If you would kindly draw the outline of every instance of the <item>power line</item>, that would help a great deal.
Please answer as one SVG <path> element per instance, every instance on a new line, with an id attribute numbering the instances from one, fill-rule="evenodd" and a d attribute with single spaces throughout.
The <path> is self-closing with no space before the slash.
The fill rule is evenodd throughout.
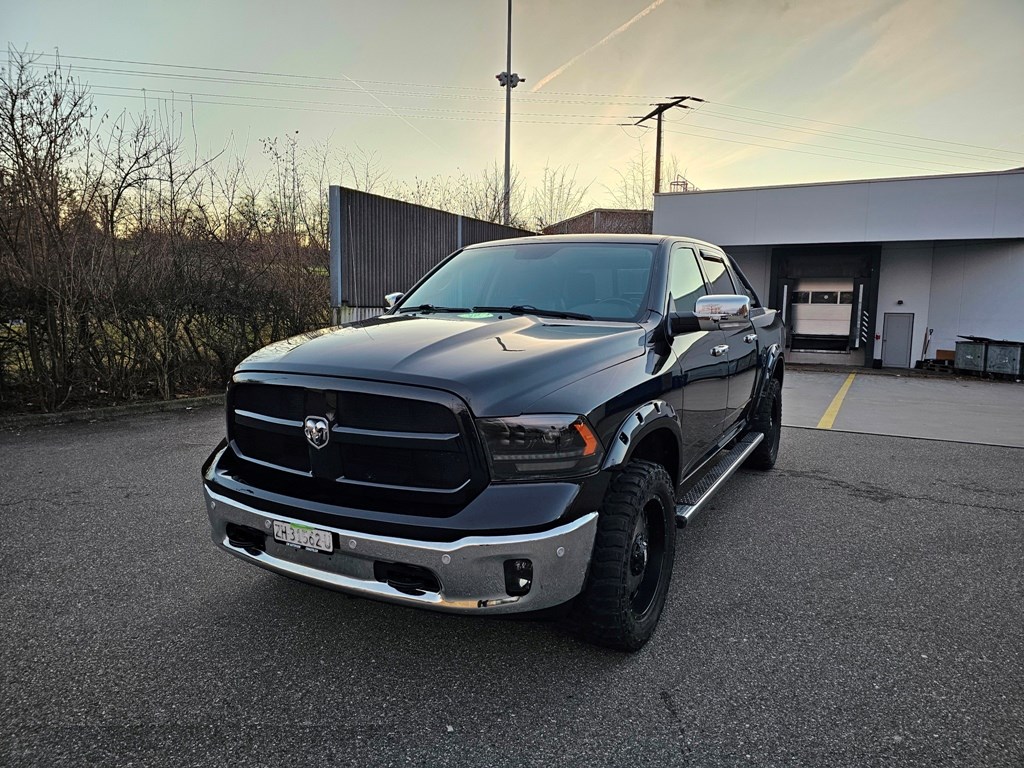
<path id="1" fill-rule="evenodd" d="M 704 110 L 703 114 L 716 119 L 721 119 L 755 125 L 775 128 L 845 141 L 875 146 L 907 148 L 917 152 L 942 155 L 963 157 L 986 160 L 1001 160 L 990 155 L 983 155 L 948 149 L 926 148 L 904 142 L 882 141 L 854 136 L 824 129 L 803 128 L 784 123 L 734 116 L 712 110 Z M 709 125 L 707 130 L 719 130 Z M 675 123 L 683 122 L 678 120 L 668 120 Z"/>
<path id="2" fill-rule="evenodd" d="M 371 105 L 263 97 L 156 89 L 142 89 L 126 86 L 101 85 L 96 87 L 118 90 L 142 91 L 138 94 L 113 94 L 96 91 L 96 95 L 113 98 L 127 97 L 167 101 L 166 96 L 152 96 L 152 94 L 166 94 L 172 97 L 192 97 L 192 103 L 199 104 L 244 107 L 269 107 L 294 111 L 311 111 L 319 113 L 369 117 L 387 117 L 388 114 L 373 110 L 382 109 Z M 403 106 L 398 108 L 409 119 L 465 119 L 480 122 L 493 122 L 485 116 L 497 116 L 503 113 L 469 110 L 458 110 Z M 519 123 L 603 126 L 613 123 L 588 121 L 613 120 L 617 118 L 595 114 L 528 112 L 523 114 L 529 118 L 572 118 L 572 120 L 515 120 Z M 934 165 L 966 170 L 976 170 L 978 168 L 946 163 L 926 158 L 912 158 L 837 147 L 827 146 L 822 148 L 850 154 L 927 163 Z M 757 134 L 708 127 L 706 130 L 790 144 L 803 144 L 796 141 Z M 704 138 L 715 138 L 702 134 L 689 134 Z M 455 115 L 471 115 L 476 117 L 459 118 Z M 336 107 L 341 109 L 321 109 L 317 107 Z M 275 102 L 284 106 L 264 103 Z M 238 101 L 221 101 L 229 98 Z M 684 133 L 668 129 L 672 133 Z M 409 114 L 424 112 L 431 114 Z M 769 146 L 752 144 L 750 146 Z M 822 155 L 838 158 L 834 155 Z"/>
<path id="3" fill-rule="evenodd" d="M 663 117 L 664 113 L 673 108 L 692 109 L 689 105 L 682 103 L 689 100 L 701 103 L 706 102 L 702 98 L 690 96 L 682 96 L 669 101 L 656 104 L 655 109 L 646 115 L 638 119 L 635 125 L 639 126 L 651 118 L 656 118 L 656 142 L 654 176 L 654 194 L 660 193 L 660 187 Z"/>
<path id="4" fill-rule="evenodd" d="M 411 91 L 373 90 L 378 94 L 405 96 L 420 98 L 445 98 L 494 100 L 495 96 L 491 89 L 463 86 L 450 86 L 433 83 L 414 83 L 265 72 L 260 71 L 164 64 L 92 57 L 61 56 L 60 58 L 183 69 L 253 75 L 264 77 L 276 77 L 329 82 L 378 84 L 423 89 L 430 92 Z M 345 92 L 362 92 L 362 89 L 312 85 L 308 84 L 246 79 L 217 77 L 171 72 L 159 72 L 105 67 L 79 66 L 74 70 L 94 73 L 157 77 L 165 79 L 175 79 L 255 85 L 270 87 L 307 88 L 318 90 L 335 90 Z M 647 97 L 640 95 L 546 92 L 551 95 L 593 96 L 603 98 L 630 99 L 631 102 L 614 101 L 610 102 L 583 100 L 572 102 L 578 103 L 633 107 L 643 105 Z M 570 103 L 563 99 L 551 99 L 527 95 L 528 100 L 540 103 Z M 453 89 L 467 91 L 479 91 L 481 94 L 439 94 L 436 89 Z M 43 56 L 57 57 L 55 54 L 37 54 Z"/>
<path id="5" fill-rule="evenodd" d="M 867 163 L 917 170 L 925 170 L 936 173 L 943 173 L 941 171 L 921 165 L 911 166 L 853 157 L 848 157 L 775 146 L 699 134 L 690 132 L 667 129 L 667 132 L 704 138 L 710 140 L 764 148 L 842 160 Z"/>
<path id="6" fill-rule="evenodd" d="M 394 115 L 384 112 L 370 112 L 335 110 L 259 103 L 244 104 L 203 99 L 190 99 L 191 94 L 184 92 L 175 95 L 183 96 L 182 101 L 198 104 L 270 109 L 368 117 L 393 117 Z M 419 119 L 486 122 L 500 122 L 504 118 L 479 118 L 459 116 L 433 115 L 404 115 L 410 119 Z M 562 120 L 553 121 L 543 120 L 517 120 L 515 122 L 550 125 L 605 126 L 611 127 L 616 124 L 611 122 L 606 123 Z M 127 98 L 165 102 L 175 100 L 162 97 L 149 97 L 145 94 L 117 94 L 97 92 L 94 95 L 113 98 Z M 364 105 L 365 108 L 373 109 L 372 106 Z"/>
<path id="7" fill-rule="evenodd" d="M 469 110 L 426 108 L 406 106 L 392 107 L 380 101 L 376 95 L 418 98 L 464 99 L 494 101 L 493 96 L 470 93 L 440 93 L 435 89 L 450 89 L 462 91 L 484 91 L 483 88 L 318 76 L 130 60 L 40 53 L 50 58 L 209 72 L 284 78 L 332 83 L 348 82 L 357 88 L 317 84 L 313 82 L 283 82 L 241 78 L 215 77 L 193 74 L 147 71 L 84 66 L 76 67 L 82 71 L 120 76 L 172 79 L 239 86 L 300 89 L 368 95 L 401 120 L 403 112 L 414 118 L 424 116 L 407 113 L 432 111 L 446 114 L 486 115 L 495 113 Z M 952 149 L 921 147 L 899 142 L 876 141 L 870 138 L 851 136 L 829 130 L 732 115 L 715 110 L 707 110 L 703 113 L 710 118 L 738 121 L 848 142 L 868 144 L 886 148 L 903 148 L 918 153 L 977 159 L 995 163 L 1002 162 L 998 157 L 984 156 Z M 734 105 L 714 103 L 718 106 L 869 133 L 894 136 L 1009 155 L 1024 156 L 1013 151 L 879 130 Z M 248 99 L 254 101 L 276 101 L 283 104 L 313 104 L 319 106 L 336 106 L 330 102 L 221 94 L 193 93 L 204 98 L 193 103 L 229 106 L 261 106 L 218 101 L 212 99 Z M 635 104 L 603 101 L 548 99 L 526 96 L 523 103 L 548 104 L 576 104 L 627 107 Z M 943 165 L 954 168 L 967 168 L 930 159 L 907 158 L 838 147 L 825 147 L 836 151 Z M 358 83 L 430 88 L 434 93 L 365 89 Z M 570 92 L 545 92 L 551 95 L 559 94 L 587 97 L 635 99 L 643 97 L 635 95 Z M 705 126 L 696 126 L 709 130 L 792 144 L 802 142 Z M 530 117 L 572 117 L 601 120 L 614 120 L 612 116 L 535 112 Z M 382 116 L 376 113 L 335 111 L 334 113 L 362 116 Z M 128 86 L 100 85 L 95 87 L 117 90 L 131 90 Z M 588 124 L 563 121 L 516 121 L 561 124 Z M 368 105 L 336 104 L 342 107 L 376 108 Z M 686 118 L 707 106 L 703 102 L 693 113 L 687 111 Z M 97 93 L 107 98 L 118 98 L 117 94 Z M 590 123 L 594 125 L 606 125 L 610 123 Z M 680 123 L 665 117 L 667 122 Z"/>
<path id="8" fill-rule="evenodd" d="M 979 170 L 976 166 L 971 167 L 946 163 L 935 160 L 889 155 L 859 150 L 852 150 L 841 147 L 825 146 L 820 148 L 863 155 L 881 157 L 915 162 L 922 161 L 934 165 L 967 170 Z M 749 133 L 716 128 L 707 128 L 711 130 L 732 135 L 737 135 L 792 144 L 806 144 L 797 141 Z"/>
<path id="9" fill-rule="evenodd" d="M 438 89 L 477 91 L 485 95 L 490 89 L 474 86 L 461 86 L 432 83 L 417 83 L 397 81 L 344 78 L 321 75 L 311 75 L 216 67 L 100 57 L 95 57 L 43 52 L 24 52 L 25 57 L 40 57 L 119 64 L 235 74 L 249 74 L 258 76 L 334 82 L 349 82 L 408 87 L 418 89 L 432 89 L 435 96 Z M 1023 152 L 896 132 L 875 129 L 760 109 L 712 101 L 717 106 L 844 128 L 853 130 L 880 134 L 1020 156 L 1024 156 Z M 574 96 L 625 99 L 655 99 L 661 96 L 648 94 L 623 94 L 547 91 L 547 95 Z M 249 81 L 253 84 L 292 87 L 296 84 Z M 380 91 L 386 95 L 402 95 L 419 98 L 424 94 Z M 456 98 L 457 94 L 447 94 L 444 98 Z M 168 73 L 151 73 L 155 76 L 167 76 Z M 126 71 L 114 70 L 123 74 L 136 74 Z M 559 100 L 550 100 L 553 104 Z"/>
<path id="10" fill-rule="evenodd" d="M 96 74 L 137 77 L 149 77 L 167 80 L 177 80 L 230 85 L 242 85 L 258 87 L 295 89 L 347 93 L 359 93 L 418 98 L 432 98 L 495 101 L 499 98 L 494 95 L 437 94 L 422 92 L 378 90 L 369 91 L 361 87 L 351 88 L 335 86 L 280 82 L 235 78 L 213 77 L 198 75 L 181 75 L 168 73 L 96 67 L 78 67 L 78 71 Z M 577 104 L 628 107 L 640 106 L 641 102 L 614 102 L 583 100 L 571 100 L 536 98 L 531 97 L 527 99 L 530 103 L 561 104 Z"/>
<path id="11" fill-rule="evenodd" d="M 712 102 L 719 106 L 746 111 L 755 112 L 793 119 L 819 123 L 861 131 L 877 133 L 913 139 L 953 145 L 1017 155 L 1024 155 L 1024 153 L 984 146 L 938 139 L 876 129 L 866 128 L 841 123 L 785 114 L 771 111 L 733 105 L 716 102 Z"/>
<path id="12" fill-rule="evenodd" d="M 142 91 L 144 95 L 155 93 L 221 99 L 238 99 L 261 102 L 267 101 L 301 105 L 305 105 L 361 108 L 365 109 L 372 105 L 296 99 L 290 99 L 260 96 L 247 96 L 227 94 L 207 93 L 192 91 L 178 91 L 167 89 L 153 89 L 130 86 L 120 86 L 105 84 L 95 84 L 96 88 L 131 91 L 135 92 Z M 492 112 L 475 110 L 443 109 L 427 107 L 398 106 L 393 108 L 400 111 L 431 112 L 454 114 L 489 115 L 500 115 L 504 113 L 496 111 Z M 522 114 L 535 117 L 562 117 L 604 119 L 617 119 L 606 115 L 536 112 L 527 112 Z M 256 106 L 248 104 L 239 104 L 236 106 Z M 117 94 L 103 94 L 112 96 Z"/>

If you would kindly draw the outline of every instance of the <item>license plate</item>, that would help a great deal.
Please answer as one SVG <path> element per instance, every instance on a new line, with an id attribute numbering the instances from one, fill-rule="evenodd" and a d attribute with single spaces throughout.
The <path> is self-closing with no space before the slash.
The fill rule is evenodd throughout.
<path id="1" fill-rule="evenodd" d="M 322 530 L 307 526 L 278 521 L 274 521 L 274 537 L 277 541 L 297 547 L 302 547 L 322 552 L 333 552 L 333 541 L 332 534 L 328 531 Z"/>

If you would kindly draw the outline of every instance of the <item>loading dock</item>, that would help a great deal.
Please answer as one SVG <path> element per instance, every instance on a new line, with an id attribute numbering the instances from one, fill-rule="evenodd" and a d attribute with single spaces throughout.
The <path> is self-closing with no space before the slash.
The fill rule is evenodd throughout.
<path id="1" fill-rule="evenodd" d="M 1000 172 L 836 182 L 741 189 L 664 193 L 655 196 L 654 232 L 690 236 L 721 244 L 736 260 L 760 295 L 782 312 L 789 328 L 789 359 L 794 362 L 817 362 L 874 367 L 912 367 L 921 360 L 951 358 L 959 337 L 978 336 L 996 339 L 1024 339 L 1024 223 L 1024 168 Z M 839 326 L 845 318 L 849 321 L 845 343 Z M 835 304 L 819 294 L 835 291 Z"/>

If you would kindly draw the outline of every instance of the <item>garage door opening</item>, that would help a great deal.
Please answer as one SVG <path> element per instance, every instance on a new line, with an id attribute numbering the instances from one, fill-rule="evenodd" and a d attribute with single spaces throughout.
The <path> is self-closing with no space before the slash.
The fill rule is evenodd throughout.
<path id="1" fill-rule="evenodd" d="M 849 352 L 851 347 L 851 326 L 854 304 L 854 280 L 803 279 L 796 282 L 791 302 L 791 347 L 792 351 Z"/>
<path id="2" fill-rule="evenodd" d="M 787 350 L 791 362 L 862 366 L 873 358 L 874 336 L 874 314 L 877 303 L 877 278 L 880 262 L 880 247 L 875 245 L 823 244 L 802 246 L 781 246 L 771 249 L 771 300 L 780 310 L 787 327 Z"/>

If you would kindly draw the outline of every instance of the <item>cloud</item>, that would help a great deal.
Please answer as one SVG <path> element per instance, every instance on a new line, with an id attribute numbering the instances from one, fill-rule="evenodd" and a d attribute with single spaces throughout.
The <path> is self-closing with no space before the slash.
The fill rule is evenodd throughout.
<path id="1" fill-rule="evenodd" d="M 531 88 L 530 93 L 537 92 L 548 83 L 560 75 L 566 70 L 587 55 L 611 40 L 626 30 L 638 21 L 649 14 L 659 6 L 663 4 L 666 0 L 655 0 L 653 2 L 630 19 L 597 42 L 559 67 L 542 78 Z"/>

